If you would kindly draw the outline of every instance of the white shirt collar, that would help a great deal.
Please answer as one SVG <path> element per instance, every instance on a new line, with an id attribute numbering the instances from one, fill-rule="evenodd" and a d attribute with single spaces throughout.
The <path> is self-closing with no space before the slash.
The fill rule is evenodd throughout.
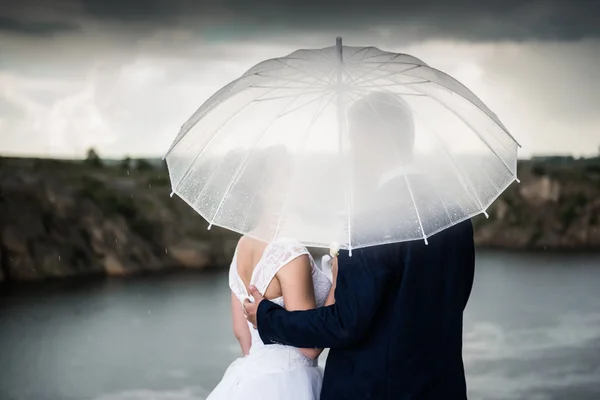
<path id="1" fill-rule="evenodd" d="M 416 169 L 411 165 L 407 165 L 405 166 L 400 166 L 388 171 L 381 176 L 378 183 L 378 186 L 381 187 L 387 183 L 395 178 L 399 177 L 403 175 L 407 175 L 416 173 Z"/>

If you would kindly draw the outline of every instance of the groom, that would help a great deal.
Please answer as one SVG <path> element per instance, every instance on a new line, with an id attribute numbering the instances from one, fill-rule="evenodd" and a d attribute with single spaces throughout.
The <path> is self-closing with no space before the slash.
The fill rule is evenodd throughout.
<path id="1" fill-rule="evenodd" d="M 249 288 L 256 302 L 244 304 L 249 321 L 257 328 L 264 344 L 278 343 L 303 348 L 329 348 L 320 400 L 461 400 L 467 398 L 462 353 L 463 311 L 470 295 L 474 272 L 474 249 L 472 224 L 468 219 L 429 238 L 427 244 L 422 240 L 393 243 L 354 250 L 351 257 L 346 250 L 341 252 L 338 259 L 339 268 L 334 305 L 311 310 L 290 312 L 263 298 L 255 288 Z M 364 191 L 377 194 L 374 199 L 355 197 L 355 204 L 360 207 L 370 201 L 379 201 L 378 213 L 362 215 L 373 229 L 365 234 L 372 238 L 380 235 L 382 240 L 406 219 L 417 218 L 410 188 L 418 184 L 426 184 L 410 173 L 414 141 L 414 129 L 412 115 L 396 96 L 376 92 L 361 99 L 349 110 L 351 142 L 357 151 L 353 152 L 354 162 L 362 167 L 352 175 L 363 185 L 376 185 Z M 378 183 L 366 176 L 382 176 Z M 379 140 L 376 135 L 387 135 Z"/>

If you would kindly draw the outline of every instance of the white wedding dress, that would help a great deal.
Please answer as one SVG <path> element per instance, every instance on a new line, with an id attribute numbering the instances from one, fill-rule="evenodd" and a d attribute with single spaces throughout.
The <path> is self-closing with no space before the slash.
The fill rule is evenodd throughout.
<path id="1" fill-rule="evenodd" d="M 297 348 L 281 345 L 266 345 L 261 341 L 258 331 L 249 325 L 252 338 L 252 343 L 249 355 L 237 359 L 229 366 L 220 382 L 206 400 L 319 400 L 323 372 L 317 361 L 306 357 Z M 319 268 L 306 248 L 294 240 L 284 239 L 269 243 L 252 274 L 251 283 L 263 294 L 278 271 L 292 260 L 307 253 L 311 263 L 315 298 L 317 307 L 324 305 L 331 287 L 331 281 L 326 272 Z M 240 302 L 249 297 L 245 286 L 238 273 L 237 266 L 237 249 L 229 270 L 229 286 Z M 270 300 L 284 307 L 283 297 Z"/>

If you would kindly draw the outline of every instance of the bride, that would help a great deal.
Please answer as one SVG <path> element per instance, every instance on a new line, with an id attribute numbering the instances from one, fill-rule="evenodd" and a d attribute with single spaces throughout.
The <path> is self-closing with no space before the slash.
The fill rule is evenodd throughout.
<path id="1" fill-rule="evenodd" d="M 229 286 L 232 292 L 231 301 L 234 334 L 239 342 L 243 355 L 229 366 L 220 382 L 206 400 L 319 400 L 323 372 L 317 361 L 323 349 L 300 349 L 282 345 L 264 345 L 258 333 L 246 320 L 242 306 L 244 299 L 252 300 L 247 291 L 247 286 L 254 285 L 264 297 L 289 310 L 305 310 L 334 303 L 334 294 L 337 271 L 336 259 L 331 263 L 332 280 L 324 270 L 318 267 L 306 248 L 294 239 L 278 239 L 270 243 L 265 243 L 244 235 L 238 242 L 229 271 Z M 270 177 L 270 186 L 274 189 L 263 193 L 263 201 L 276 201 L 277 177 Z M 269 149 L 267 159 L 274 156 L 285 157 L 285 151 Z M 268 217 L 257 225 L 256 230 L 269 228 Z M 280 169 L 275 174 L 283 178 L 286 173 Z"/>
<path id="2" fill-rule="evenodd" d="M 229 366 L 222 379 L 206 400 L 317 400 L 321 391 L 322 370 L 316 362 L 323 349 L 301 349 L 280 345 L 264 345 L 257 331 L 246 321 L 241 304 L 248 297 L 247 288 L 251 283 L 268 299 L 290 310 L 304 310 L 334 303 L 334 286 L 324 271 L 317 266 L 307 249 L 296 241 L 289 239 L 282 239 L 266 244 L 244 235 L 238 243 L 229 272 L 229 283 L 232 293 L 232 312 L 234 333 L 240 344 L 243 355 Z M 335 283 L 337 270 L 334 260 L 332 271 Z"/>

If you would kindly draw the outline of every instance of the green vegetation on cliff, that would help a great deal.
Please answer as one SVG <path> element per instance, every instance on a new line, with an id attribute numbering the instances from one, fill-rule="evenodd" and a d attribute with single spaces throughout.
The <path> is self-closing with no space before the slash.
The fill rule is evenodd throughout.
<path id="1" fill-rule="evenodd" d="M 489 219 L 479 216 L 473 219 L 476 229 L 476 241 L 479 246 L 510 249 L 529 250 L 539 249 L 573 251 L 600 249 L 600 158 L 574 159 L 567 157 L 550 157 L 519 162 L 518 171 L 521 183 L 512 185 L 492 206 L 489 211 Z"/>
<path id="2" fill-rule="evenodd" d="M 157 160 L 102 160 L 91 150 L 86 161 L 64 161 L 41 159 L 0 158 L 0 279 L 21 280 L 91 274 L 123 274 L 180 267 L 195 268 L 228 264 L 239 235 L 217 228 L 207 231 L 207 223 L 186 204 L 176 197 L 170 198 L 170 183 L 165 165 Z M 600 158 L 579 159 L 559 158 L 519 161 L 520 184 L 514 184 L 489 208 L 489 220 L 482 216 L 474 218 L 476 244 L 481 247 L 521 250 L 600 250 Z"/>

